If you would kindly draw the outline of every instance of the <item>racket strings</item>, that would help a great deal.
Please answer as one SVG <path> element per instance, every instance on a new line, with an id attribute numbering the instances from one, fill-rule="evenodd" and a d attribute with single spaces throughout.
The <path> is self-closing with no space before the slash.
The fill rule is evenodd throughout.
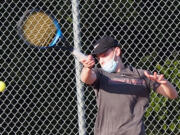
<path id="1" fill-rule="evenodd" d="M 38 13 L 34 13 L 29 16 L 28 17 L 24 23 L 23 28 L 25 38 L 32 44 L 36 45 L 37 46 L 48 46 L 50 44 L 54 37 L 56 33 L 56 27 L 55 27 L 52 19 L 47 15 L 41 12 L 36 12 Z"/>

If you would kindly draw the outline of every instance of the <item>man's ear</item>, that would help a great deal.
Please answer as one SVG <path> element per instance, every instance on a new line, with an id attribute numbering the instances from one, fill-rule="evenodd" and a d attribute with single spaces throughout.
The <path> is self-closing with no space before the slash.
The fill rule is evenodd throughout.
<path id="1" fill-rule="evenodd" d="M 115 47 L 116 56 L 120 56 L 121 54 L 122 53 L 120 48 L 119 47 Z"/>

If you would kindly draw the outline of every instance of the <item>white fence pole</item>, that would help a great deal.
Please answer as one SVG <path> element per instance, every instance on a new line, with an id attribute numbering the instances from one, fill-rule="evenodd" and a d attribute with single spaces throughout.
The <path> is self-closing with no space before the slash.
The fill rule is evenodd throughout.
<path id="1" fill-rule="evenodd" d="M 77 95 L 77 99 L 78 115 L 79 132 L 79 135 L 84 135 L 86 134 L 85 125 L 84 112 L 84 108 L 83 91 L 83 86 L 81 80 L 80 82 L 80 77 L 81 65 L 78 60 L 75 60 L 76 77 L 76 83 Z M 80 41 L 80 28 L 79 23 L 80 25 L 79 16 L 79 1 L 77 0 L 72 0 L 72 8 L 73 20 L 73 24 L 74 40 L 74 47 L 78 49 L 80 49 L 81 44 Z"/>

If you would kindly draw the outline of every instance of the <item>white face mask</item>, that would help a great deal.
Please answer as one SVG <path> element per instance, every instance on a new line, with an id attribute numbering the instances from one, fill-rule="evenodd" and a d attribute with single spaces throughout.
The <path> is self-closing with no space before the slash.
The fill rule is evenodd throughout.
<path id="1" fill-rule="evenodd" d="M 116 71 L 118 64 L 119 63 L 114 60 L 115 56 L 115 52 L 113 58 L 114 59 L 112 59 L 103 65 L 102 68 L 104 71 L 111 73 Z"/>

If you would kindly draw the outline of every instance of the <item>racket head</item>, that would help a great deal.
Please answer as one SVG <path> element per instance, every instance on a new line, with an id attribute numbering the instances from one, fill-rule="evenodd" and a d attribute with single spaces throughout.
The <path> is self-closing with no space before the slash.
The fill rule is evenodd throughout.
<path id="1" fill-rule="evenodd" d="M 63 38 L 63 35 L 59 24 L 57 19 L 55 19 L 55 17 L 50 14 L 50 12 L 35 9 L 33 10 L 27 10 L 20 19 L 17 25 L 18 31 L 18 33 L 25 43 L 32 46 L 45 49 L 46 48 L 52 47 L 56 45 L 60 38 Z"/>

